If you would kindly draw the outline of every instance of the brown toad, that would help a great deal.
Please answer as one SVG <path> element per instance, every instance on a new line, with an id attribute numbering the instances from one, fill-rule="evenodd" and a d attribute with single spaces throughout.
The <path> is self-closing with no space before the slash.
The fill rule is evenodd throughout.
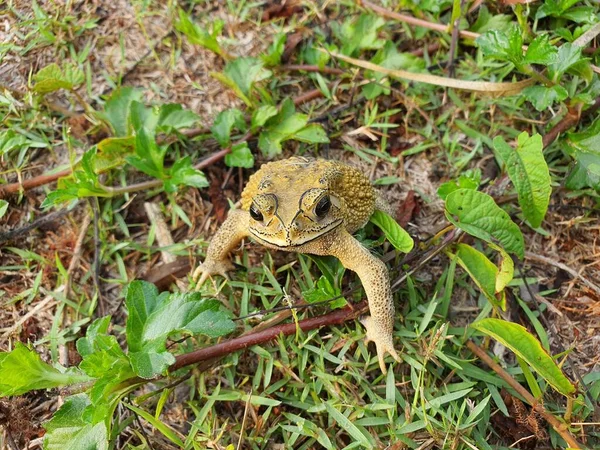
<path id="1" fill-rule="evenodd" d="M 300 157 L 287 159 L 265 164 L 250 178 L 242 194 L 241 209 L 231 210 L 227 218 L 210 243 L 205 260 L 194 273 L 194 278 L 199 277 L 198 287 L 212 274 L 224 274 L 233 267 L 227 255 L 243 238 L 250 236 L 263 245 L 270 248 L 319 255 L 331 255 L 337 257 L 345 267 L 357 273 L 367 294 L 371 316 L 362 319 L 366 332 L 366 342 L 375 341 L 381 371 L 386 372 L 384 357 L 386 352 L 400 362 L 399 357 L 394 348 L 392 336 L 394 321 L 394 306 L 388 271 L 384 263 L 374 256 L 353 237 L 352 233 L 365 225 L 376 208 L 387 211 L 387 205 L 380 198 L 366 176 L 356 169 L 340 162 Z"/>

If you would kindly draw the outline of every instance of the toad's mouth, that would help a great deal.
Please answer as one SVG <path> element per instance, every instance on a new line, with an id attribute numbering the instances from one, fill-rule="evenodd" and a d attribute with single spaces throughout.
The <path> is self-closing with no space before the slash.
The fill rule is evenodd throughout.
<path id="1" fill-rule="evenodd" d="M 277 247 L 283 249 L 293 249 L 309 243 L 318 239 L 338 228 L 343 223 L 343 219 L 339 219 L 320 228 L 312 228 L 309 236 L 303 237 L 297 237 L 293 239 L 289 236 L 289 230 L 284 230 L 277 233 L 268 234 L 252 228 L 249 228 L 249 233 L 261 243 Z"/>

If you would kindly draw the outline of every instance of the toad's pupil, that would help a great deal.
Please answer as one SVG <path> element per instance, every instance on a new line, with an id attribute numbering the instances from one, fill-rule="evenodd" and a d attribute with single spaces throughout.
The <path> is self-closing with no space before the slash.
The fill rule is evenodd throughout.
<path id="1" fill-rule="evenodd" d="M 255 204 L 252 204 L 249 211 L 252 218 L 257 221 L 261 221 L 263 220 L 263 216 L 261 212 L 258 209 Z"/>
<path id="2" fill-rule="evenodd" d="M 325 216 L 329 211 L 331 206 L 331 202 L 329 196 L 324 196 L 318 203 L 315 209 L 315 214 L 319 217 L 321 218 Z"/>

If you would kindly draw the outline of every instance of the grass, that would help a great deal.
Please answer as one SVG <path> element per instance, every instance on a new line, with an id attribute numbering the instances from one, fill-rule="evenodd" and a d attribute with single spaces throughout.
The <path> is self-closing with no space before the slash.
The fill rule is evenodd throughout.
<path id="1" fill-rule="evenodd" d="M 567 444 L 552 427 L 520 402 L 520 395 L 467 348 L 468 340 L 491 352 L 509 376 L 533 393 L 541 393 L 544 411 L 571 424 L 568 431 L 589 449 L 600 445 L 593 412 L 600 393 L 594 325 L 595 314 L 574 303 L 582 298 L 596 306 L 595 290 L 544 265 L 521 261 L 507 290 L 510 320 L 525 325 L 562 364 L 571 380 L 583 381 L 572 405 L 508 351 L 469 326 L 478 319 L 500 316 L 454 256 L 454 241 L 442 249 L 446 221 L 437 187 L 460 176 L 478 181 L 504 207 L 525 234 L 527 250 L 563 261 L 597 285 L 599 267 L 590 252 L 597 219 L 598 191 L 592 186 L 567 188 L 566 176 L 573 171 L 572 137 L 563 137 L 543 149 L 554 187 L 549 211 L 541 230 L 529 227 L 508 183 L 491 139 L 499 134 L 512 143 L 520 132 L 549 134 L 581 100 L 587 109 L 598 96 L 598 75 L 565 73 L 561 82 L 571 96 L 538 112 L 524 95 L 494 98 L 432 85 L 392 79 L 353 68 L 317 49 L 326 48 L 380 64 L 385 41 L 395 44 L 386 53 L 393 68 L 445 76 L 452 36 L 374 14 L 350 1 L 327 4 L 302 4 L 299 10 L 275 11 L 276 20 L 262 21 L 266 3 L 228 1 L 215 7 L 195 2 L 123 1 L 90 9 L 87 5 L 24 5 L 10 1 L 0 12 L 11 26 L 8 38 L 0 49 L 9 78 L 0 85 L 0 187 L 78 164 L 84 152 L 113 135 L 110 122 L 103 118 L 109 96 L 120 86 L 141 87 L 145 104 L 181 103 L 199 115 L 192 126 L 158 133 L 170 144 L 164 161 L 167 169 L 188 155 L 194 164 L 234 142 L 247 146 L 254 158 L 251 168 L 230 167 L 219 160 L 203 167 L 207 187 L 183 186 L 165 193 L 165 183 L 136 193 L 130 188 L 143 181 L 176 178 L 173 172 L 151 177 L 123 161 L 97 175 L 98 185 L 121 189 L 118 196 L 86 195 L 53 208 L 72 210 L 46 227 L 30 229 L 2 243 L 0 251 L 0 349 L 8 351 L 19 341 L 29 343 L 48 363 L 75 366 L 81 361 L 74 345 L 98 316 L 111 314 L 111 333 L 125 347 L 124 287 L 134 280 L 154 275 L 174 291 L 190 290 L 191 271 L 202 258 L 220 217 L 239 196 L 243 184 L 266 158 L 257 130 L 243 130 L 242 124 L 227 131 L 228 143 L 222 146 L 206 128 L 215 126 L 216 113 L 235 106 L 249 119 L 253 110 L 319 89 L 317 98 L 295 108 L 326 131 L 330 144 L 286 140 L 278 157 L 306 155 L 343 159 L 364 170 L 408 222 L 407 231 L 420 242 L 413 260 L 403 261 L 372 224 L 356 236 L 387 262 L 393 277 L 406 275 L 395 295 L 398 316 L 393 337 L 404 361 L 383 375 L 359 321 L 284 336 L 163 377 L 126 394 L 113 421 L 111 448 L 387 448 L 489 449 L 520 445 L 524 448 L 559 448 Z M 270 251 L 249 242 L 233 253 L 238 267 L 228 283 L 218 276 L 201 288 L 202 296 L 218 299 L 233 317 L 255 316 L 236 321 L 238 335 L 273 319 L 299 321 L 329 312 L 329 304 L 280 313 L 269 310 L 300 302 L 330 269 L 333 295 L 344 291 L 349 302 L 358 303 L 364 295 L 355 276 L 325 260 Z M 22 448 L 28 440 L 41 447 L 41 424 L 51 418 L 69 391 L 38 391 L 0 401 L 1 447 Z M 589 30 L 591 23 L 559 17 L 535 18 L 540 6 L 481 6 L 463 15 L 462 30 L 486 17 L 500 29 L 509 23 L 527 23 L 533 37 L 547 30 L 558 46 L 564 33 Z M 484 55 L 471 40 L 459 40 L 453 78 L 470 81 L 513 81 L 528 76 L 517 64 Z M 19 229 L 51 212 L 40 207 L 48 194 L 66 186 L 61 182 L 3 196 L 10 202 L 0 232 Z M 268 55 L 274 77 L 262 81 L 245 79 L 245 101 L 208 73 L 227 73 L 227 58 Z M 46 95 L 36 94 L 33 75 L 54 61 L 73 63 L 82 73 L 82 82 Z M 225 22 L 217 43 L 224 50 L 220 57 L 197 43 L 211 40 L 175 30 L 182 7 L 205 32 L 217 16 Z M 417 5 L 407 1 L 403 13 L 448 25 L 452 4 Z M 168 342 L 168 349 L 180 354 L 215 344 L 215 338 L 175 336 Z M 271 45 L 278 32 L 300 41 L 281 62 Z M 174 283 L 161 251 L 173 255 L 184 270 Z M 342 74 L 286 68 L 286 64 L 319 65 L 342 70 Z M 496 254 L 482 241 L 468 236 L 463 240 L 496 261 Z M 148 220 L 143 202 L 158 203 L 162 219 Z M 591 131 L 592 119 L 584 115 L 571 131 Z M 161 220 L 176 243 L 162 243 Z M 416 211 L 404 200 L 412 190 L 419 199 Z M 588 64 L 598 64 L 597 48 L 592 41 Z M 434 257 L 423 259 L 429 249 L 441 249 Z M 438 49 L 414 56 L 435 43 Z M 191 129 L 200 131 L 191 139 L 184 134 Z"/>

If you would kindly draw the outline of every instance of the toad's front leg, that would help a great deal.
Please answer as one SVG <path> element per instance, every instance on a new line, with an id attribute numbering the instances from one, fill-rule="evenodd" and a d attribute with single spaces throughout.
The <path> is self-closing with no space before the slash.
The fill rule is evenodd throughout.
<path id="1" fill-rule="evenodd" d="M 200 287 L 209 276 L 218 274 L 226 277 L 226 271 L 233 269 L 233 265 L 228 258 L 228 254 L 238 245 L 241 240 L 248 236 L 249 212 L 238 209 L 233 209 L 228 212 L 228 217 L 215 234 L 212 239 L 207 250 L 205 261 L 194 271 L 193 278 L 194 280 L 198 279 L 196 288 Z"/>
<path id="2" fill-rule="evenodd" d="M 392 336 L 395 318 L 395 312 L 388 270 L 384 263 L 372 254 L 364 246 L 345 230 L 341 230 L 319 243 L 315 243 L 315 248 L 310 253 L 327 254 L 337 257 L 345 267 L 357 273 L 362 283 L 367 296 L 371 316 L 364 317 L 362 322 L 366 329 L 366 342 L 373 341 L 376 345 L 379 364 L 383 373 L 387 373 L 384 358 L 385 354 L 389 353 L 397 362 L 402 361 L 394 348 Z"/>

